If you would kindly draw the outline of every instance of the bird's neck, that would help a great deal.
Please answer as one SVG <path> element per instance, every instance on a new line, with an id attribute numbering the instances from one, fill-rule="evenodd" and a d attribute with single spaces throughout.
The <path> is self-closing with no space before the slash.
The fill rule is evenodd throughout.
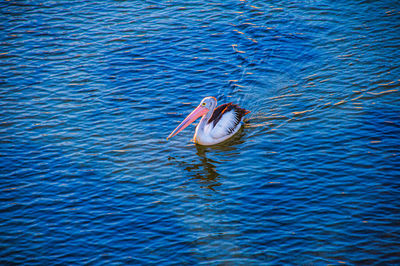
<path id="1" fill-rule="evenodd" d="M 207 132 L 210 128 L 211 127 L 207 127 L 208 122 L 211 117 L 212 116 L 215 109 L 216 108 L 213 108 L 204 115 L 201 119 L 198 125 L 197 125 L 194 137 L 195 142 L 197 143 L 201 143 L 201 141 L 200 139 L 207 135 Z"/>
<path id="2" fill-rule="evenodd" d="M 209 111 L 201 118 L 201 119 L 199 123 L 199 128 L 204 128 L 205 126 L 208 122 L 212 115 L 214 111 L 214 109 L 213 109 Z"/>

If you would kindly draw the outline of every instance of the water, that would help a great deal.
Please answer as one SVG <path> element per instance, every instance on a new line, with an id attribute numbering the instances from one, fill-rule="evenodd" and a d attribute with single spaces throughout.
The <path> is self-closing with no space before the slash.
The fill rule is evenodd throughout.
<path id="1" fill-rule="evenodd" d="M 304 265 L 346 265 L 400 264 L 400 163 L 399 46 L 400 10 L 395 1 L 177 1 L 5 1 L 0 4 L 0 105 L 0 190 L 0 264 L 109 264 Z M 169 141 L 165 138 L 205 96 L 216 96 L 219 103 L 234 102 L 251 111 L 243 130 L 226 144 L 213 147 L 196 146 L 191 140 L 195 126 L 189 127 Z"/>

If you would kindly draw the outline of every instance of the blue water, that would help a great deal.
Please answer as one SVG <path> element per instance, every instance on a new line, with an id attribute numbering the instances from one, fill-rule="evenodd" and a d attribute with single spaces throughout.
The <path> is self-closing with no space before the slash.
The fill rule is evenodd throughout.
<path id="1" fill-rule="evenodd" d="M 0 7 L 0 264 L 67 265 L 71 264 L 242 265 L 400 265 L 400 14 L 398 1 L 259 1 L 255 0 L 197 1 L 1 1 Z M 169 141 L 165 139 L 185 116 L 206 96 L 215 96 L 220 103 L 233 102 L 251 111 L 242 130 L 228 142 L 215 147 L 196 146 L 191 140 L 195 126 L 189 127 Z"/>

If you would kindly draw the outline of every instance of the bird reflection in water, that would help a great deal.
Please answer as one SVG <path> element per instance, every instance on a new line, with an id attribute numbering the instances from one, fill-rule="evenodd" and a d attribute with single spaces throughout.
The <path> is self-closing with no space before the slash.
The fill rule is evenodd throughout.
<path id="1" fill-rule="evenodd" d="M 205 184 L 205 186 L 201 186 L 215 191 L 215 187 L 222 185 L 218 180 L 221 176 L 217 171 L 217 165 L 223 164 L 223 161 L 227 161 L 232 154 L 238 154 L 236 146 L 244 142 L 242 139 L 243 133 L 243 129 L 241 129 L 235 136 L 224 142 L 220 144 L 211 146 L 204 146 L 196 144 L 195 146 L 197 151 L 196 153 L 201 161 L 198 163 L 194 163 L 184 169 L 191 173 L 195 171 L 194 177 L 191 179 L 199 180 L 200 182 Z M 215 155 L 213 159 L 207 157 L 207 153 L 211 153 Z M 224 160 L 219 161 L 214 158 L 223 158 Z M 197 171 L 202 168 L 204 171 Z"/>

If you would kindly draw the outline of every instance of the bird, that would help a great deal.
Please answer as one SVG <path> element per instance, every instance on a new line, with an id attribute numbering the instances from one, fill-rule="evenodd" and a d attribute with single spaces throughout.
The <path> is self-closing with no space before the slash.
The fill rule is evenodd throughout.
<path id="1" fill-rule="evenodd" d="M 226 140 L 236 134 L 239 130 L 242 124 L 244 116 L 250 113 L 250 111 L 242 108 L 235 104 L 231 103 L 223 104 L 217 107 L 217 98 L 210 96 L 204 98 L 196 108 L 177 126 L 167 138 L 168 140 L 176 135 L 199 117 L 202 117 L 196 128 L 193 140 L 195 143 L 206 146 L 218 144 Z"/>

